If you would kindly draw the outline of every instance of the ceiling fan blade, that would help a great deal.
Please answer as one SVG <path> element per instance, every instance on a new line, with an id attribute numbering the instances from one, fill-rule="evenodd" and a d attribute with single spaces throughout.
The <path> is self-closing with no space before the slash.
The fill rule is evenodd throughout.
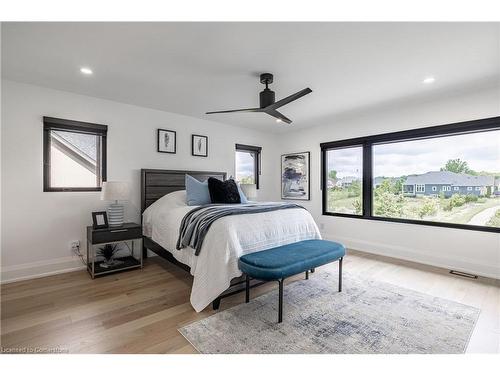
<path id="1" fill-rule="evenodd" d="M 291 120 L 285 116 L 275 109 L 269 108 L 271 106 L 269 106 L 264 109 L 264 112 L 284 122 L 288 124 L 292 123 L 292 120 Z"/>
<path id="2" fill-rule="evenodd" d="M 309 87 L 298 92 L 280 100 L 268 106 L 269 107 L 273 109 L 276 109 L 287 104 L 300 98 L 312 92 L 312 91 Z"/>
<path id="3" fill-rule="evenodd" d="M 250 108 L 246 109 L 242 109 L 230 110 L 216 111 L 206 112 L 206 114 L 212 114 L 223 113 L 242 112 L 262 112 L 262 109 L 260 108 Z"/>

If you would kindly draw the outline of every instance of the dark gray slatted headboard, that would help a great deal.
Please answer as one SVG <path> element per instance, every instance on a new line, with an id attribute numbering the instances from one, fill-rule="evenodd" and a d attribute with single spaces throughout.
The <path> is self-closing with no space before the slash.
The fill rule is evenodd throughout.
<path id="1" fill-rule="evenodd" d="M 221 180 L 226 180 L 226 172 L 193 171 L 172 170 L 150 169 L 141 169 L 141 213 L 154 202 L 165 195 L 172 192 L 185 189 L 185 175 L 188 174 L 200 181 L 204 181 L 210 177 L 217 178 Z"/>

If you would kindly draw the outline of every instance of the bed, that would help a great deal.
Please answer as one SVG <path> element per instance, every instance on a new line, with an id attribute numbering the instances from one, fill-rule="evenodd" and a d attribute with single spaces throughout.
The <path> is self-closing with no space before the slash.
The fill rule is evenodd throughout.
<path id="1" fill-rule="evenodd" d="M 319 231 L 310 213 L 300 208 L 224 217 L 214 222 L 203 243 L 202 251 L 196 256 L 194 249 L 188 247 L 177 251 L 176 246 L 181 219 L 196 206 L 186 206 L 185 175 L 188 174 L 200 181 L 213 177 L 222 180 L 226 180 L 226 173 L 220 172 L 141 169 L 141 207 L 144 245 L 143 256 L 147 258 L 147 249 L 187 271 L 194 277 L 190 300 L 194 309 L 199 312 L 211 303 L 214 309 L 218 308 L 222 298 L 238 293 L 245 290 L 244 280 L 238 267 L 239 256 L 277 246 L 309 239 L 321 239 Z M 263 283 L 253 279 L 252 288 Z"/>

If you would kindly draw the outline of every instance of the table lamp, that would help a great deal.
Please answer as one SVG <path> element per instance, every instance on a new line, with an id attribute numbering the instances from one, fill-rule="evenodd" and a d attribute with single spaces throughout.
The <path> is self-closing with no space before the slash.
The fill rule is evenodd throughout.
<path id="1" fill-rule="evenodd" d="M 114 203 L 110 204 L 108 208 L 108 226 L 119 226 L 123 225 L 124 217 L 124 208 L 123 204 L 120 204 L 119 201 L 124 201 L 128 200 L 129 191 L 128 188 L 128 184 L 125 182 L 111 181 L 103 182 L 101 194 L 101 200 L 110 201 L 114 201 Z"/>

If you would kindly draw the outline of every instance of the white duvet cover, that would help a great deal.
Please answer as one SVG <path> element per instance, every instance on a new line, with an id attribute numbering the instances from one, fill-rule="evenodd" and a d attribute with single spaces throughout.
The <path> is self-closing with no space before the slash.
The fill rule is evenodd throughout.
<path id="1" fill-rule="evenodd" d="M 194 277 L 191 294 L 190 301 L 196 311 L 200 312 L 225 290 L 229 287 L 231 279 L 242 275 L 238 267 L 238 260 L 240 256 L 250 253 L 286 244 L 309 239 L 320 239 L 320 233 L 310 213 L 303 209 L 288 209 L 269 212 L 239 215 L 224 217 L 213 223 L 204 240 L 200 254 L 195 257 L 193 248 L 176 249 L 180 223 L 183 217 L 195 207 L 186 205 L 186 191 L 177 191 L 163 197 L 146 209 L 143 215 L 143 233 L 167 250 L 179 261 L 189 266 Z"/>

